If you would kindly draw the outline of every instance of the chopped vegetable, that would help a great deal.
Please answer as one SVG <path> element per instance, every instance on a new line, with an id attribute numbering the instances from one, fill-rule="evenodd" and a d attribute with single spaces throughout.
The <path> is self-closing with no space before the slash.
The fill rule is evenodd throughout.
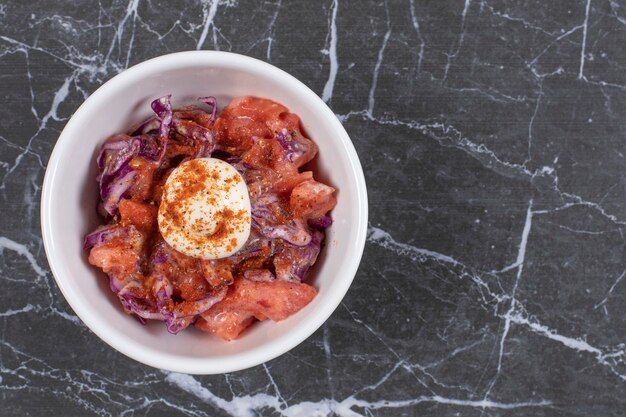
<path id="1" fill-rule="evenodd" d="M 216 99 L 210 96 L 197 98 L 203 105 L 172 109 L 170 94 L 152 101 L 153 116 L 130 128 L 127 134 L 114 135 L 102 145 L 96 159 L 99 170 L 97 178 L 100 194 L 97 209 L 105 223 L 84 237 L 84 248 L 89 251 L 89 262 L 108 274 L 110 288 L 117 296 L 125 311 L 144 323 L 148 320 L 162 321 L 169 332 L 175 334 L 192 325 L 227 340 L 235 339 L 256 320 L 283 320 L 306 306 L 317 294 L 315 288 L 304 282 L 317 259 L 325 237 L 325 231 L 333 223 L 328 213 L 336 204 L 335 189 L 315 180 L 312 172 L 299 170 L 317 154 L 317 147 L 302 131 L 299 118 L 285 107 L 270 100 L 251 97 L 236 98 L 219 115 Z M 245 181 L 252 205 L 252 226 L 249 238 L 239 251 L 228 257 L 210 260 L 198 259 L 176 251 L 164 241 L 157 223 L 157 215 L 167 177 L 184 161 L 203 157 L 222 159 L 235 167 Z"/>

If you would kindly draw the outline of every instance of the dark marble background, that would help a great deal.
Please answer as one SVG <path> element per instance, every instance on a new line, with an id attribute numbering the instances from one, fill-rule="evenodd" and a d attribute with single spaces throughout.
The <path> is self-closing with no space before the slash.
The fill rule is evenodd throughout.
<path id="1" fill-rule="evenodd" d="M 0 251 L 0 415 L 5 416 L 455 416 L 626 416 L 626 296 L 626 2 L 614 0 L 512 1 L 442 0 L 211 1 L 36 1 L 0 2 Z M 301 79 L 328 102 L 350 134 L 363 163 L 370 196 L 370 227 L 363 262 L 349 293 L 327 324 L 296 349 L 262 366 L 228 375 L 199 377 L 159 371 L 130 360 L 104 344 L 81 323 L 61 296 L 47 266 L 40 233 L 39 198 L 46 164 L 59 133 L 74 110 L 99 85 L 131 65 L 164 53 L 196 49 L 219 49 L 250 55 L 272 63 Z"/>

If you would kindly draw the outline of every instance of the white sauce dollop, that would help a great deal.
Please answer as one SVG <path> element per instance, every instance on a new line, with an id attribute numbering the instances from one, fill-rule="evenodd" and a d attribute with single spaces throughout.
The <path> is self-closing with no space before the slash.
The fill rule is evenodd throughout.
<path id="1" fill-rule="evenodd" d="M 216 259 L 228 257 L 237 252 L 246 242 L 249 236 L 251 224 L 251 207 L 247 185 L 239 173 L 233 166 L 222 160 L 213 158 L 201 158 L 187 161 L 175 168 L 166 181 L 163 190 L 162 199 L 158 213 L 158 224 L 161 234 L 167 243 L 178 251 L 192 257 L 204 259 Z"/>

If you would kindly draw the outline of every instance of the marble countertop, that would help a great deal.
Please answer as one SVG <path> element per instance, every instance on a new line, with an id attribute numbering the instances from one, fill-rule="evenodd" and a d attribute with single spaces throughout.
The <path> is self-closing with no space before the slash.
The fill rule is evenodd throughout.
<path id="1" fill-rule="evenodd" d="M 82 2 L 0 2 L 0 195 L 2 211 L 0 229 L 0 416 L 418 416 L 623 416 L 626 409 L 626 3 L 617 0 L 543 1 L 353 1 L 183 1 L 145 0 Z M 81 102 L 103 82 L 132 65 L 163 53 L 197 49 L 220 49 L 254 56 L 281 67 L 307 84 L 327 102 L 348 130 L 364 166 L 370 199 L 370 224 L 363 262 L 348 295 L 324 327 L 291 352 L 254 369 L 218 376 L 192 376 L 160 371 L 132 361 L 106 345 L 81 323 L 61 296 L 47 265 L 40 234 L 39 201 L 45 167 L 61 129 Z"/>

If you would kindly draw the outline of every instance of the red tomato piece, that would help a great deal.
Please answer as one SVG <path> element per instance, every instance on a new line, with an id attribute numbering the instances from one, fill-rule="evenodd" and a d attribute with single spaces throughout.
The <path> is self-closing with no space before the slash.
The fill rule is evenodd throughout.
<path id="1" fill-rule="evenodd" d="M 251 148 L 255 140 L 264 138 L 275 140 L 276 136 L 285 130 L 290 136 L 290 140 L 295 141 L 299 150 L 298 155 L 292 161 L 297 168 L 312 160 L 318 151 L 315 143 L 303 135 L 299 117 L 295 114 L 289 112 L 288 108 L 271 100 L 248 96 L 234 99 L 221 113 L 215 125 L 217 140 L 228 153 L 239 155 Z"/>
<path id="2" fill-rule="evenodd" d="M 310 179 L 300 183 L 293 188 L 290 198 L 290 206 L 295 215 L 308 219 L 320 217 L 324 215 L 335 207 L 337 201 L 334 195 L 335 189 L 322 183 Z"/>
<path id="3" fill-rule="evenodd" d="M 134 200 L 143 201 L 149 198 L 152 194 L 154 174 L 157 167 L 154 163 L 148 161 L 140 157 L 135 157 L 130 162 L 131 167 L 137 172 L 133 185 L 129 191 L 129 197 Z"/>
<path id="4" fill-rule="evenodd" d="M 221 311 L 220 310 L 211 311 L 202 314 L 200 318 L 196 321 L 195 326 L 199 329 L 203 331 L 215 334 L 223 339 L 230 341 L 235 339 L 248 327 L 253 323 L 254 317 L 251 313 L 243 311 Z"/>
<path id="5" fill-rule="evenodd" d="M 121 218 L 121 224 L 125 226 L 131 224 L 137 228 L 140 232 L 149 233 L 155 227 L 158 207 L 154 205 L 127 199 L 122 199 L 119 205 L 119 210 Z"/>
<path id="6" fill-rule="evenodd" d="M 287 193 L 293 189 L 296 185 L 308 179 L 312 178 L 312 172 L 299 172 L 297 166 L 284 158 L 284 151 L 281 145 L 275 139 L 257 139 L 254 144 L 242 157 L 242 161 L 256 169 L 251 171 L 246 179 L 252 183 L 261 183 L 260 192 L 264 193 L 266 192 Z"/>
<path id="7" fill-rule="evenodd" d="M 242 97 L 235 99 L 223 110 L 215 124 L 216 137 L 218 141 L 224 148 L 229 153 L 240 155 L 251 147 L 253 143 L 252 137 L 267 138 L 273 138 L 273 132 L 268 127 L 264 120 L 267 116 L 264 114 L 267 109 L 261 109 L 256 104 L 257 99 L 250 97 Z"/>
<path id="8" fill-rule="evenodd" d="M 143 245 L 145 240 L 143 235 L 133 226 L 128 226 L 126 232 L 118 234 L 110 240 L 95 246 L 91 249 L 88 260 L 90 264 L 99 267 L 106 273 L 110 273 L 119 276 L 131 274 L 138 272 L 139 263 L 142 258 Z"/>
<path id="9" fill-rule="evenodd" d="M 253 316 L 260 319 L 268 318 L 274 321 L 283 320 L 305 307 L 317 294 L 317 290 L 308 284 L 278 281 L 266 282 L 257 282 L 239 278 L 231 287 L 225 299 L 201 315 L 204 320 L 197 326 L 202 330 L 211 332 L 228 340 L 237 337 L 238 333 L 233 333 L 243 331 L 252 321 L 247 322 L 247 319 Z M 243 326 L 244 321 L 247 325 Z"/>

